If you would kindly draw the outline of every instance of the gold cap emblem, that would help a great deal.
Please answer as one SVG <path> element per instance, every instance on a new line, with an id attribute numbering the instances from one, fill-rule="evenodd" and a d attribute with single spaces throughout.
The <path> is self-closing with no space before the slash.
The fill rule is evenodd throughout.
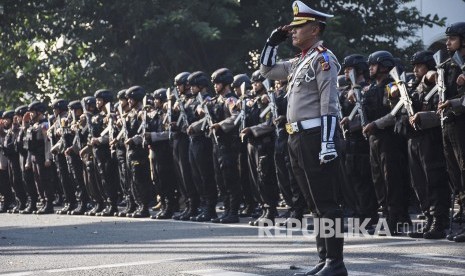
<path id="1" fill-rule="evenodd" d="M 296 1 L 294 4 L 293 10 L 294 16 L 298 14 L 299 13 L 299 9 L 298 4 Z"/>

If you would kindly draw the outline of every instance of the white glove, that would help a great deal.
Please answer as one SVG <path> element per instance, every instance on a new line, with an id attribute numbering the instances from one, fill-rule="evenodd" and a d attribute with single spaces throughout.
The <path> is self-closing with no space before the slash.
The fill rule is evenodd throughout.
<path id="1" fill-rule="evenodd" d="M 336 150 L 334 142 L 322 142 L 321 145 L 321 150 L 319 154 L 320 163 L 322 164 L 327 163 L 337 158 L 338 155 Z"/>
<path id="2" fill-rule="evenodd" d="M 337 158 L 338 154 L 337 153 L 335 144 L 333 139 L 334 137 L 337 121 L 337 117 L 329 115 L 323 115 L 321 118 L 322 133 L 321 146 L 321 150 L 319 154 L 320 164 L 327 163 Z"/>

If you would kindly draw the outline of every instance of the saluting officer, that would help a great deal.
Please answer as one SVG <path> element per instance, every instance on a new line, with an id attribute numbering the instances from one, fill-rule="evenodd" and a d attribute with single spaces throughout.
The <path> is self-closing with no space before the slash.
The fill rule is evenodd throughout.
<path id="1" fill-rule="evenodd" d="M 335 56 L 323 46 L 320 38 L 326 26 L 326 19 L 333 16 L 316 11 L 299 1 L 295 1 L 292 6 L 294 13 L 294 19 L 289 25 L 275 29 L 267 41 L 261 55 L 261 72 L 265 77 L 277 80 L 284 80 L 289 78 L 288 91 L 287 128 L 289 135 L 288 143 L 292 167 L 298 182 L 302 190 L 307 189 L 309 193 L 304 192 L 308 204 L 317 218 L 322 218 L 333 221 L 334 229 L 340 228 L 342 213 L 337 197 L 339 184 L 335 175 L 339 174 L 338 154 L 336 146 L 338 142 L 337 123 L 338 108 L 337 76 L 340 66 Z M 348 275 L 343 260 L 343 238 L 317 233 L 316 242 L 320 260 L 314 269 L 306 273 L 297 273 L 294 275 Z M 300 57 L 288 61 L 276 62 L 276 51 L 279 44 L 287 39 L 290 32 L 292 36 L 292 43 L 302 51 Z"/>

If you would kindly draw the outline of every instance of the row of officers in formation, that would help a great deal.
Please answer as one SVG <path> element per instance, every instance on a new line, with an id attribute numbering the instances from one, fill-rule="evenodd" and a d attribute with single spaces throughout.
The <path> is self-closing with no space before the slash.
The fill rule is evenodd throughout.
<path id="1" fill-rule="evenodd" d="M 149 206 L 157 197 L 161 204 L 161 210 L 151 218 L 223 223 L 238 223 L 240 217 L 250 217 L 261 211 L 249 224 L 257 226 L 264 218 L 272 221 L 278 216 L 277 207 L 281 198 L 289 208 L 288 218 L 301 219 L 312 206 L 306 206 L 305 193 L 297 184 L 289 158 L 287 139 L 299 129 L 286 121 L 287 101 L 286 81 L 276 81 L 273 86 L 256 70 L 250 78 L 245 74 L 234 75 L 228 68 L 220 68 L 210 76 L 201 71 L 180 73 L 174 79 L 174 87 L 149 93 L 139 85 L 118 91 L 115 102 L 113 91 L 102 89 L 80 100 L 70 101 L 59 99 L 51 103 L 52 114 L 47 113 L 49 106 L 37 101 L 1 113 L 0 193 L 3 198 L 1 212 L 28 214 L 49 214 L 54 212 L 53 203 L 56 198 L 63 198 L 64 206 L 57 214 L 150 218 Z M 399 60 L 387 51 L 376 51 L 367 58 L 355 53 L 344 58 L 338 82 L 340 123 L 338 129 L 343 136 L 340 163 L 341 168 L 339 196 L 346 210 L 350 210 L 355 218 L 370 219 L 369 227 L 377 223 L 381 210 L 394 234 L 398 224 L 411 224 L 408 208 L 412 202 L 417 202 L 427 220 L 422 231 L 413 231 L 409 235 L 416 238 L 443 239 L 450 224 L 449 207 L 456 198 L 460 207 L 454 215 L 453 222 L 465 222 L 465 110 L 464 89 L 465 21 L 448 27 L 447 52 L 419 51 L 412 56 L 413 74 L 403 74 Z M 464 230 L 447 236 L 450 240 L 465 242 Z M 216 207 L 219 201 L 224 202 L 224 213 L 218 217 Z M 215 93 L 209 92 L 212 82 Z"/>

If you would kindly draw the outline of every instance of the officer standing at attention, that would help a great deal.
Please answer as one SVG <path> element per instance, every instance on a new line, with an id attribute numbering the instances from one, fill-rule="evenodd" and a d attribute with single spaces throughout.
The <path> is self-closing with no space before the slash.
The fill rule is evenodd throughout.
<path id="1" fill-rule="evenodd" d="M 342 211 L 337 200 L 337 189 L 340 185 L 334 175 L 338 175 L 339 163 L 336 146 L 338 142 L 337 125 L 337 111 L 338 92 L 336 86 L 338 73 L 340 66 L 335 56 L 323 46 L 320 38 L 326 26 L 326 18 L 333 16 L 313 10 L 300 1 L 295 1 L 293 5 L 294 19 L 289 25 L 277 28 L 271 34 L 266 43 L 261 55 L 261 66 L 260 70 L 263 76 L 276 80 L 284 80 L 289 78 L 287 120 L 286 129 L 290 135 L 288 140 L 289 152 L 293 171 L 302 190 L 306 189 L 310 190 L 306 200 L 315 217 L 324 219 L 322 223 L 329 220 L 334 223 L 333 230 L 340 231 L 340 224 L 342 216 Z M 293 275 L 311 275 L 330 276 L 348 275 L 343 260 L 343 238 L 338 237 L 317 231 L 316 238 L 317 249 L 320 259 L 315 268 L 306 273 L 297 273 Z M 287 61 L 276 62 L 277 45 L 286 40 L 290 32 L 292 36 L 292 43 L 302 51 L 300 57 Z"/>

